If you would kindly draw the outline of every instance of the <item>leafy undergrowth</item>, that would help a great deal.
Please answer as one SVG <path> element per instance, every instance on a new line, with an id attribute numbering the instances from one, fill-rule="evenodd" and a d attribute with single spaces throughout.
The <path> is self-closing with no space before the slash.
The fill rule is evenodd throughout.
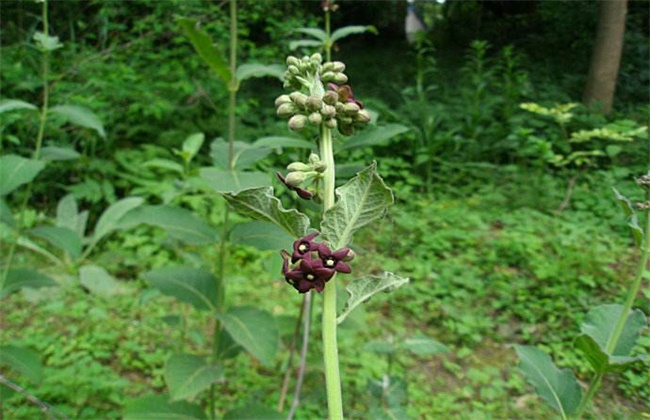
<path id="1" fill-rule="evenodd" d="M 385 269 L 411 276 L 411 284 L 390 295 L 377 297 L 342 323 L 339 340 L 345 403 L 350 418 L 366 418 L 384 415 L 370 391 L 388 377 L 394 385 L 387 396 L 404 404 L 409 418 L 549 418 L 554 414 L 535 395 L 516 368 L 517 360 L 511 344 L 536 344 L 550 352 L 559 366 L 575 369 L 583 381 L 589 380 L 587 366 L 571 342 L 587 309 L 596 303 L 621 301 L 635 258 L 628 239 L 586 212 L 571 210 L 557 216 L 524 207 L 512 209 L 497 190 L 460 199 L 407 195 L 381 227 L 365 233 L 365 237 L 353 245 L 358 255 L 354 274 L 366 274 Z M 204 355 L 209 347 L 209 318 L 149 290 L 138 279 L 124 279 L 122 293 L 106 299 L 85 293 L 81 287 L 60 277 L 61 287 L 15 294 L 4 301 L 2 308 L 2 344 L 30 347 L 41 354 L 45 367 L 43 381 L 37 385 L 9 372 L 7 376 L 69 418 L 120 418 L 124 405 L 132 398 L 151 391 L 164 393 L 163 365 L 170 352 L 190 349 Z M 265 368 L 244 353 L 227 361 L 216 407 L 220 414 L 255 401 L 276 408 L 292 333 L 302 298 L 279 279 L 279 256 L 237 247 L 230 258 L 228 285 L 230 304 L 258 306 L 274 313 L 281 333 L 281 349 L 274 369 Z M 596 418 L 628 417 L 646 414 L 650 383 L 646 364 L 606 382 L 591 413 Z M 316 297 L 313 315 L 314 323 L 306 377 L 297 418 L 324 418 L 326 414 L 319 331 L 320 297 Z M 401 352 L 390 358 L 367 347 L 372 340 L 395 342 L 420 335 L 435 338 L 450 348 L 450 355 L 422 356 Z M 8 396 L 3 388 L 3 408 L 6 418 L 38 418 L 40 410 L 17 394 Z M 151 247 L 150 243 L 132 238 L 130 250 L 137 256 L 139 247 Z M 650 341 L 646 331 L 641 351 L 648 353 Z M 647 314 L 647 302 L 639 302 Z"/>

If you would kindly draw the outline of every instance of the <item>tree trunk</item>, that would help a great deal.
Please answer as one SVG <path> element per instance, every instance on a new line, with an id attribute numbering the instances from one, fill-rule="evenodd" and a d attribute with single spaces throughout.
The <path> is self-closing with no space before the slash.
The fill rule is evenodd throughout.
<path id="1" fill-rule="evenodd" d="M 627 10 L 627 0 L 600 0 L 600 11 L 596 38 L 586 85 L 583 98 L 584 103 L 590 106 L 600 104 L 600 111 L 606 114 L 612 111 L 614 95 L 622 52 L 625 27 L 625 21 Z"/>

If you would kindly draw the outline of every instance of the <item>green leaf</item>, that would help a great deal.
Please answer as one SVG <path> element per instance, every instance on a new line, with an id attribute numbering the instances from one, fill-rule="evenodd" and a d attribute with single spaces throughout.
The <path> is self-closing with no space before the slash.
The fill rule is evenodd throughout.
<path id="1" fill-rule="evenodd" d="M 270 313 L 256 308 L 248 307 L 235 307 L 230 309 L 225 313 L 217 314 L 217 316 L 225 328 L 234 340 L 266 366 L 272 365 L 277 351 L 279 337 L 274 317 Z"/>
<path id="2" fill-rule="evenodd" d="M 284 230 L 273 224 L 262 221 L 252 221 L 248 222 L 237 224 L 232 230 L 230 238 L 232 243 L 251 246 L 261 250 L 278 250 L 286 248 L 290 248 L 295 238 L 291 236 Z"/>
<path id="3" fill-rule="evenodd" d="M 257 402 L 253 401 L 250 401 L 242 407 L 231 410 L 226 413 L 223 418 L 225 420 L 240 420 L 244 419 L 249 420 L 278 420 L 285 419 L 286 416 L 269 407 L 264 406 Z"/>
<path id="4" fill-rule="evenodd" d="M 178 207 L 165 205 L 159 205 L 157 206 L 142 206 L 133 210 L 123 217 L 120 224 L 124 228 L 144 224 L 158 227 L 163 229 L 173 238 L 190 245 L 203 245 L 213 243 L 218 239 L 218 232 L 213 228 L 195 215 L 194 213 L 186 209 Z"/>
<path id="5" fill-rule="evenodd" d="M 57 283 L 49 277 L 36 271 L 27 269 L 10 269 L 7 274 L 6 280 L 0 293 L 0 298 L 26 287 L 34 288 L 49 287 L 57 286 Z"/>
<path id="6" fill-rule="evenodd" d="M 69 105 L 62 105 L 51 108 L 47 113 L 58 115 L 73 124 L 94 130 L 98 133 L 101 138 L 106 138 L 106 134 L 101 120 L 89 109 L 81 106 Z"/>
<path id="7" fill-rule="evenodd" d="M 242 215 L 250 217 L 256 220 L 266 221 L 274 224 L 285 230 L 291 237 L 296 238 L 301 237 L 306 235 L 310 225 L 308 217 L 295 209 L 284 209 L 280 200 L 273 195 L 273 187 L 263 187 L 244 190 L 238 193 L 230 193 L 222 194 L 235 211 Z"/>
<path id="8" fill-rule="evenodd" d="M 75 150 L 71 148 L 48 146 L 41 148 L 40 160 L 48 162 L 49 161 L 62 161 L 73 160 L 78 159 L 81 155 Z"/>
<path id="9" fill-rule="evenodd" d="M 604 352 L 595 340 L 591 337 L 585 334 L 581 334 L 576 339 L 575 346 L 583 352 L 586 358 L 597 373 L 603 373 L 621 371 L 629 364 L 639 361 L 647 360 L 647 355 L 638 355 L 633 357 L 621 356 L 610 356 Z"/>
<path id="10" fill-rule="evenodd" d="M 249 168 L 262 159 L 271 153 L 271 149 L 264 147 L 254 146 L 250 144 L 239 141 L 233 142 L 233 168 L 240 170 L 244 170 Z M 230 144 L 222 138 L 217 138 L 210 144 L 211 156 L 215 166 L 224 169 L 230 169 L 228 160 Z"/>
<path id="11" fill-rule="evenodd" d="M 153 395 L 143 397 L 133 400 L 126 404 L 124 416 L 124 420 L 187 420 L 206 419 L 206 416 L 202 408 L 198 405 L 192 404 L 185 402 L 169 402 L 166 395 Z"/>
<path id="12" fill-rule="evenodd" d="M 85 232 L 86 224 L 88 216 L 88 212 L 86 211 L 79 213 L 77 203 L 74 194 L 68 194 L 60 199 L 57 205 L 56 226 L 69 229 L 75 231 L 79 238 L 83 238 Z"/>
<path id="13" fill-rule="evenodd" d="M 102 267 L 94 265 L 85 265 L 79 268 L 79 278 L 81 285 L 97 296 L 108 297 L 115 295 L 121 292 L 120 284 Z"/>
<path id="14" fill-rule="evenodd" d="M 21 100 L 11 99 L 0 100 L 0 113 L 2 113 L 17 110 L 38 110 L 38 107 L 30 103 Z"/>
<path id="15" fill-rule="evenodd" d="M 27 159 L 17 155 L 5 155 L 0 157 L 0 196 L 5 196 L 20 186 L 30 182 L 44 169 L 45 163 L 40 161 Z"/>
<path id="16" fill-rule="evenodd" d="M 39 254 L 47 258 L 56 265 L 64 266 L 65 264 L 60 258 L 55 255 L 45 248 L 25 236 L 19 236 L 16 242 L 19 245 L 23 247 Z"/>
<path id="17" fill-rule="evenodd" d="M 290 50 L 294 50 L 300 48 L 320 48 L 323 46 L 323 42 L 321 41 L 302 39 L 304 40 L 300 40 L 292 41 L 289 44 L 289 48 Z"/>
<path id="18" fill-rule="evenodd" d="M 272 77 L 283 80 L 285 69 L 285 67 L 281 65 L 267 65 L 252 63 L 247 64 L 243 64 L 238 67 L 236 71 L 236 77 L 240 82 L 249 78 Z"/>
<path id="19" fill-rule="evenodd" d="M 334 31 L 331 36 L 331 42 L 335 42 L 341 39 L 354 34 L 360 34 L 368 32 L 376 35 L 378 33 L 377 29 L 373 26 L 366 26 L 355 25 L 351 26 L 348 26 L 340 28 Z"/>
<path id="20" fill-rule="evenodd" d="M 164 372 L 165 381 L 168 386 L 172 402 L 184 399 L 190 399 L 208 388 L 223 377 L 220 367 L 210 365 L 201 357 L 189 354 L 172 354 L 165 363 Z"/>
<path id="21" fill-rule="evenodd" d="M 337 147 L 337 151 L 381 145 L 385 145 L 391 139 L 410 130 L 410 128 L 401 124 L 388 124 L 383 126 L 371 128 L 360 133 L 345 140 L 343 144 Z"/>
<path id="22" fill-rule="evenodd" d="M 50 52 L 62 47 L 63 45 L 59 40 L 58 36 L 51 36 L 42 32 L 38 31 L 33 34 L 33 40 L 37 43 L 38 47 L 41 51 Z"/>
<path id="23" fill-rule="evenodd" d="M 76 232 L 66 227 L 50 226 L 40 226 L 30 230 L 29 233 L 35 236 L 45 240 L 53 246 L 64 251 L 71 257 L 74 259 L 78 258 L 81 254 L 82 246 L 81 239 Z"/>
<path id="24" fill-rule="evenodd" d="M 569 369 L 558 369 L 552 361 L 550 356 L 541 350 L 534 347 L 515 345 L 515 349 L 520 359 L 519 369 L 523 372 L 527 379 L 535 388 L 537 393 L 554 408 L 565 418 L 575 412 L 581 400 L 582 392 L 575 376 Z"/>
<path id="25" fill-rule="evenodd" d="M 187 156 L 190 161 L 200 150 L 204 142 L 205 138 L 204 133 L 196 133 L 187 137 L 183 143 L 182 148 L 183 154 Z"/>
<path id="26" fill-rule="evenodd" d="M 321 229 L 322 235 L 329 243 L 332 249 L 339 249 L 349 244 L 354 232 L 364 226 L 382 217 L 394 199 L 391 191 L 376 172 L 376 162 L 369 166 L 343 186 L 336 189 L 337 200 L 334 206 L 324 213 Z"/>
<path id="27" fill-rule="evenodd" d="M 0 222 L 4 223 L 10 227 L 15 227 L 15 221 L 12 213 L 10 208 L 7 205 L 4 200 L 0 198 Z"/>
<path id="28" fill-rule="evenodd" d="M 377 340 L 372 340 L 367 343 L 363 346 L 364 351 L 368 351 L 384 355 L 392 355 L 396 354 L 397 350 L 397 346 L 393 343 L 389 341 Z"/>
<path id="29" fill-rule="evenodd" d="M 216 74 L 225 84 L 229 84 L 232 76 L 226 59 L 223 53 L 215 47 L 210 36 L 206 33 L 199 29 L 200 23 L 194 19 L 179 17 L 177 21 L 183 32 L 189 39 L 195 50 L 204 61 Z"/>
<path id="30" fill-rule="evenodd" d="M 641 246 L 643 241 L 644 231 L 639 224 L 636 212 L 633 205 L 628 198 L 623 195 L 615 188 L 613 188 L 616 198 L 628 219 L 628 226 L 632 231 L 637 246 Z"/>
<path id="31" fill-rule="evenodd" d="M 43 379 L 43 369 L 40 355 L 35 351 L 28 348 L 12 346 L 2 346 L 0 349 L 0 365 L 3 365 L 12 369 L 28 378 L 31 382 L 38 383 Z"/>
<path id="32" fill-rule="evenodd" d="M 349 295 L 342 311 L 337 318 L 338 323 L 343 322 L 348 315 L 359 305 L 369 300 L 371 297 L 380 292 L 390 292 L 404 285 L 409 282 L 409 278 L 403 278 L 389 272 L 384 272 L 381 276 L 372 275 L 366 276 L 355 280 L 345 287 Z"/>
<path id="33" fill-rule="evenodd" d="M 208 168 L 201 168 L 198 175 L 204 180 L 207 186 L 219 193 L 235 193 L 247 189 L 268 186 L 270 182 L 268 174 L 260 172 L 249 172 L 231 171 L 214 167 Z"/>
<path id="34" fill-rule="evenodd" d="M 307 141 L 303 139 L 291 137 L 281 136 L 270 136 L 266 137 L 263 137 L 259 139 L 252 144 L 253 147 L 280 148 L 296 148 L 315 149 L 317 145 L 313 142 Z"/>
<path id="35" fill-rule="evenodd" d="M 177 162 L 167 159 L 158 158 L 152 159 L 147 161 L 142 164 L 143 167 L 150 168 L 157 168 L 171 171 L 180 174 L 184 174 L 184 169 L 183 165 Z"/>
<path id="36" fill-rule="evenodd" d="M 217 310 L 218 294 L 218 280 L 207 270 L 188 267 L 176 266 L 153 269 L 142 276 L 151 286 L 161 291 L 163 294 L 175 297 L 178 301 L 189 303 L 197 309 L 215 311 Z"/>
<path id="37" fill-rule="evenodd" d="M 614 334 L 617 323 L 623 310 L 623 306 L 618 304 L 608 304 L 606 305 L 600 305 L 590 310 L 581 326 L 581 332 L 587 335 L 593 339 L 604 353 L 613 357 L 620 356 L 624 357 L 629 356 L 641 332 L 647 325 L 646 317 L 642 311 L 635 309 L 630 312 L 619 338 L 615 348 L 611 353 L 607 351 Z"/>
<path id="38" fill-rule="evenodd" d="M 298 32 L 312 37 L 322 42 L 321 43 L 321 44 L 327 39 L 327 35 L 325 31 L 319 28 L 300 27 L 302 28 L 298 28 L 294 29 L 294 32 Z"/>
<path id="39" fill-rule="evenodd" d="M 112 231 L 120 229 L 121 227 L 120 223 L 122 218 L 131 211 L 144 203 L 143 199 L 139 197 L 127 197 L 116 202 L 109 206 L 101 215 L 95 227 L 93 237 L 93 242 L 97 242 Z"/>
<path id="40" fill-rule="evenodd" d="M 421 335 L 417 335 L 414 337 L 406 339 L 400 343 L 400 347 L 409 351 L 421 357 L 431 356 L 448 353 L 451 351 L 445 345 L 434 339 Z"/>

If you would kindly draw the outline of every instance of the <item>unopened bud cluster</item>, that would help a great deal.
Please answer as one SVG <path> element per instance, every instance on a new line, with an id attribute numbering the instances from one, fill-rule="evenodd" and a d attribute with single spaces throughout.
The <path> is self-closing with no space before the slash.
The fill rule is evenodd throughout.
<path id="1" fill-rule="evenodd" d="M 322 125 L 331 129 L 338 128 L 341 133 L 348 135 L 353 134 L 355 126 L 368 123 L 371 115 L 364 109 L 362 103 L 354 99 L 351 88 L 347 85 L 348 77 L 344 74 L 345 66 L 342 62 L 336 61 L 322 63 L 322 58 L 319 53 L 299 59 L 290 55 L 287 59 L 287 70 L 285 74 L 285 88 L 298 89 L 290 94 L 282 95 L 276 99 L 275 103 L 277 115 L 289 119 L 288 126 L 292 131 L 299 131 L 309 126 L 318 127 Z M 303 89 L 309 93 L 302 93 Z"/>
<path id="2" fill-rule="evenodd" d="M 650 172 L 647 174 L 639 177 L 635 180 L 637 184 L 641 187 L 645 189 L 650 189 Z"/>
<path id="3" fill-rule="evenodd" d="M 317 180 L 322 177 L 322 173 L 326 170 L 327 166 L 320 160 L 319 156 L 314 153 L 312 153 L 309 157 L 308 163 L 298 162 L 293 162 L 287 166 L 288 175 L 284 176 L 279 172 L 277 175 L 281 182 L 288 188 L 296 192 L 301 198 L 310 199 L 313 197 L 313 192 L 303 187 L 307 184 Z"/>

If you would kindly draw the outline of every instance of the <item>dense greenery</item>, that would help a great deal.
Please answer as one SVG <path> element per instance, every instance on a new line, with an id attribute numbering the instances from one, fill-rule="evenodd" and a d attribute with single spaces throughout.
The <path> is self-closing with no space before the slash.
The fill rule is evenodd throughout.
<path id="1" fill-rule="evenodd" d="M 127 2 L 50 2 L 47 17 L 40 3 L 2 1 L 0 128 L 0 234 L 1 274 L 0 408 L 6 418 L 34 418 L 44 408 L 51 416 L 77 418 L 137 418 L 142 405 L 167 405 L 167 395 L 184 396 L 221 416 L 240 419 L 243 407 L 259 406 L 264 414 L 282 404 L 284 416 L 291 404 L 281 390 L 286 369 L 295 369 L 301 297 L 282 279 L 279 249 L 295 239 L 232 213 L 220 194 L 228 171 L 284 189 L 271 175 L 291 161 L 307 159 L 309 135 L 290 134 L 272 106 L 283 85 L 275 77 L 247 78 L 237 89 L 234 131 L 229 131 L 229 87 L 195 53 L 178 16 L 194 18 L 225 53 L 230 42 L 228 2 L 139 0 Z M 550 354 L 558 366 L 571 368 L 583 384 L 590 380 L 590 364 L 573 344 L 589 309 L 601 303 L 623 303 L 640 254 L 612 188 L 638 203 L 645 199 L 633 180 L 648 172 L 648 2 L 631 2 L 615 113 L 604 116 L 579 104 L 597 18 L 595 2 L 529 2 L 529 7 L 513 10 L 470 0 L 422 3 L 431 32 L 411 46 L 402 37 L 405 1 L 363 2 L 340 0 L 331 25 L 373 25 L 335 44 L 332 55 L 346 62 L 356 96 L 374 116 L 370 127 L 335 143 L 338 179 L 349 179 L 374 158 L 397 200 L 382 224 L 360 232 L 352 245 L 359 261 L 354 274 L 369 275 L 386 270 L 410 277 L 410 283 L 389 295 L 375 297 L 340 324 L 339 345 L 346 415 L 352 418 L 414 417 L 547 418 L 553 414 L 519 372 L 514 345 L 535 345 Z M 238 62 L 277 65 L 294 49 L 311 55 L 315 48 L 297 28 L 323 26 L 320 2 L 239 0 Z M 587 417 L 645 417 L 650 405 L 650 371 L 647 360 L 634 362 L 627 371 L 606 377 Z M 229 328 L 227 316 L 212 317 L 208 304 L 170 290 L 170 275 L 213 288 L 203 291 L 231 316 L 254 307 L 279 338 L 279 351 L 254 351 Z M 317 305 L 297 418 L 327 417 Z M 210 393 L 182 393 L 170 376 L 171 354 L 222 360 L 219 372 L 208 372 Z M 650 287 L 646 274 L 634 307 L 650 315 Z M 644 329 L 633 354 L 650 354 L 650 337 Z M 311 204 L 283 198 L 283 204 L 311 211 Z M 235 132 L 236 161 L 229 161 L 228 142 Z M 46 22 L 57 41 L 36 36 Z M 27 172 L 8 173 L 24 163 Z"/>

